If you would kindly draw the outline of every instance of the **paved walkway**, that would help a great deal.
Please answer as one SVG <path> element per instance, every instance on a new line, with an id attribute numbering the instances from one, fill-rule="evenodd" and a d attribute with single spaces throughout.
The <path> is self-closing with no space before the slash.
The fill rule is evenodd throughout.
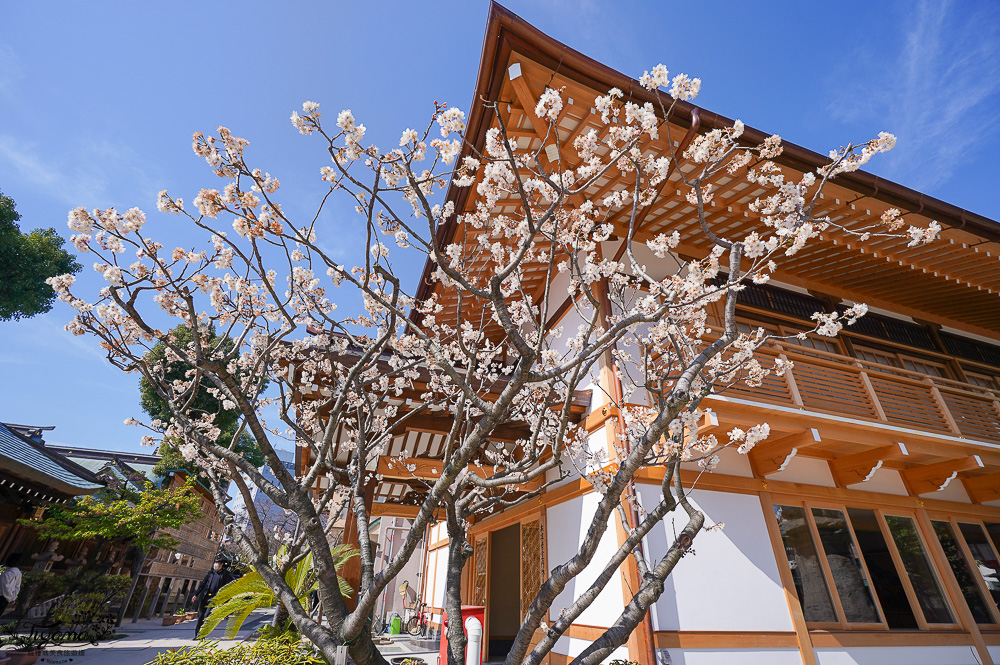
<path id="1" fill-rule="evenodd" d="M 126 636 L 99 645 L 57 646 L 46 650 L 39 661 L 40 665 L 147 665 L 161 652 L 195 644 L 194 633 L 195 621 L 188 621 L 170 626 L 163 626 L 160 619 L 123 624 L 118 632 Z M 423 658 L 428 665 L 437 665 L 437 650 L 431 651 L 411 643 L 408 635 L 393 636 L 388 644 L 378 645 L 379 649 L 387 659 L 402 656 L 415 656 Z M 221 624 L 208 638 L 218 640 L 222 648 L 233 646 L 244 640 L 263 623 L 271 620 L 273 610 L 262 610 L 255 613 L 244 623 L 235 640 L 223 640 L 225 623 Z"/>
<path id="2" fill-rule="evenodd" d="M 95 645 L 74 646 L 70 645 L 53 647 L 44 652 L 39 662 L 44 665 L 144 665 L 150 662 L 162 651 L 195 644 L 194 635 L 195 621 L 188 621 L 164 627 L 160 619 L 139 621 L 135 623 L 127 622 L 117 631 L 125 637 Z M 221 647 L 233 646 L 243 640 L 262 623 L 271 619 L 272 611 L 268 610 L 255 613 L 244 623 L 235 640 L 222 640 L 226 623 L 224 621 L 208 638 L 221 640 Z"/>

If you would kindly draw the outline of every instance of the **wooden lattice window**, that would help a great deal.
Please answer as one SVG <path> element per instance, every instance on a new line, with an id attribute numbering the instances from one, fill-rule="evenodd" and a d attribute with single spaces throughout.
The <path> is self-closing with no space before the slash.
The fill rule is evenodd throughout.
<path id="1" fill-rule="evenodd" d="M 521 571 L 521 612 L 523 616 L 535 598 L 542 584 L 544 566 L 543 533 L 541 523 L 539 519 L 521 523 L 521 548 L 522 552 Z"/>
<path id="2" fill-rule="evenodd" d="M 476 540 L 474 547 L 474 555 L 475 563 L 473 585 L 473 604 L 482 606 L 486 605 L 487 581 L 489 569 L 488 562 L 488 543 L 487 536 L 485 535 Z"/>

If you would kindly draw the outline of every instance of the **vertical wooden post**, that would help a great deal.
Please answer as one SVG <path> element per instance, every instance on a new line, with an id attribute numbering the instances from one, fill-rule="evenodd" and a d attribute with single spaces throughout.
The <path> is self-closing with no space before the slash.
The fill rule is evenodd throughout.
<path id="1" fill-rule="evenodd" d="M 794 376 L 794 368 L 785 371 L 784 376 L 787 385 L 794 404 L 799 408 L 803 408 L 804 404 L 798 389 Z M 786 361 L 788 360 L 786 354 L 782 353 L 779 354 L 779 358 Z"/>
<path id="2" fill-rule="evenodd" d="M 861 368 L 860 375 L 865 390 L 869 397 L 876 412 L 879 421 L 888 422 L 886 415 L 880 403 L 876 392 L 866 371 L 862 368 Z M 857 365 L 861 367 L 860 363 Z"/>
<path id="3" fill-rule="evenodd" d="M 941 572 L 940 576 L 946 594 L 957 615 L 960 624 L 972 637 L 980 663 L 984 665 L 995 665 L 976 622 L 965 600 L 964 596 L 944 551 L 936 536 L 935 532 L 925 509 L 919 507 L 916 511 L 918 531 L 926 543 L 934 565 Z"/>
<path id="4" fill-rule="evenodd" d="M 817 665 L 818 663 L 789 566 L 780 532 L 773 511 L 773 503 L 769 492 L 760 492 L 759 497 L 768 534 L 774 553 L 778 570 L 793 626 L 796 636 L 803 665 Z"/>
<path id="5" fill-rule="evenodd" d="M 132 618 L 131 623 L 136 623 L 140 615 L 145 602 L 152 585 L 152 578 L 147 576 L 147 582 L 138 601 Z"/>
<path id="6" fill-rule="evenodd" d="M 928 385 L 932 395 L 932 397 L 945 420 L 952 433 L 958 436 L 962 436 L 962 432 L 954 418 L 938 387 L 929 376 L 922 381 Z"/>

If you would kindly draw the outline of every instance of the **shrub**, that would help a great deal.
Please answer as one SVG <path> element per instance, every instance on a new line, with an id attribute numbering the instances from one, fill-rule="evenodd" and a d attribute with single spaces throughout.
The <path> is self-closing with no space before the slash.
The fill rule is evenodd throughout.
<path id="1" fill-rule="evenodd" d="M 195 646 L 161 652 L 149 665 L 326 665 L 313 649 L 301 647 L 297 635 L 286 634 L 280 637 L 272 639 L 262 639 L 255 642 L 241 644 L 228 649 L 219 649 L 217 641 L 204 640 Z"/>

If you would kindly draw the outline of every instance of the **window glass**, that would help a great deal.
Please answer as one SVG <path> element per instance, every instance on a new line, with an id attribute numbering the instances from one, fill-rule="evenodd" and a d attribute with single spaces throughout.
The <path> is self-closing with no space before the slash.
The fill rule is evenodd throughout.
<path id="1" fill-rule="evenodd" d="M 954 623 L 953 617 L 932 569 L 925 551 L 916 530 L 915 522 L 910 518 L 898 516 L 886 516 L 885 519 L 919 603 L 925 619 L 929 623 Z"/>
<path id="2" fill-rule="evenodd" d="M 990 538 L 996 549 L 1000 550 L 1000 524 L 985 523 L 986 530 Z"/>
<path id="3" fill-rule="evenodd" d="M 887 624 L 890 629 L 915 629 L 919 626 L 889 549 L 875 515 L 874 511 L 866 509 L 848 508 L 848 513 L 855 536 L 871 577 L 872 583 Z"/>
<path id="4" fill-rule="evenodd" d="M 922 361 L 907 358 L 903 358 L 902 362 L 905 369 L 923 374 L 929 376 L 944 378 L 945 376 L 944 368 L 938 365 Z"/>
<path id="5" fill-rule="evenodd" d="M 814 508 L 812 512 L 817 529 L 847 621 L 854 623 L 881 623 L 872 594 L 844 515 L 841 511 L 835 510 Z"/>
<path id="6" fill-rule="evenodd" d="M 971 384 L 984 388 L 993 390 L 997 389 L 997 383 L 994 377 L 976 374 L 966 371 L 965 373 L 968 380 Z"/>
<path id="7" fill-rule="evenodd" d="M 949 522 L 934 520 L 932 524 L 953 572 L 965 598 L 967 604 L 974 618 L 977 623 L 993 623 L 993 619 L 979 588 L 972 571 L 955 537 L 953 527 Z"/>
<path id="8" fill-rule="evenodd" d="M 855 349 L 857 357 L 866 361 L 894 367 L 899 367 L 898 361 L 893 357 L 884 353 L 855 345 Z"/>
<path id="9" fill-rule="evenodd" d="M 959 528 L 973 557 L 976 570 L 982 578 L 988 591 L 992 598 L 994 603 L 1000 605 L 1000 563 L 983 530 L 982 526 L 978 524 L 960 523 Z"/>
<path id="10" fill-rule="evenodd" d="M 795 336 L 790 337 L 786 341 L 793 344 L 801 346 L 815 349 L 831 353 L 839 354 L 841 351 L 839 345 L 834 341 L 821 338 L 810 335 L 804 339 L 800 339 Z M 787 333 L 793 331 L 784 331 Z"/>
<path id="11" fill-rule="evenodd" d="M 775 505 L 774 509 L 799 600 L 803 609 L 804 617 L 807 622 L 837 622 L 838 618 L 831 601 L 804 509 L 800 507 L 782 506 Z"/>

